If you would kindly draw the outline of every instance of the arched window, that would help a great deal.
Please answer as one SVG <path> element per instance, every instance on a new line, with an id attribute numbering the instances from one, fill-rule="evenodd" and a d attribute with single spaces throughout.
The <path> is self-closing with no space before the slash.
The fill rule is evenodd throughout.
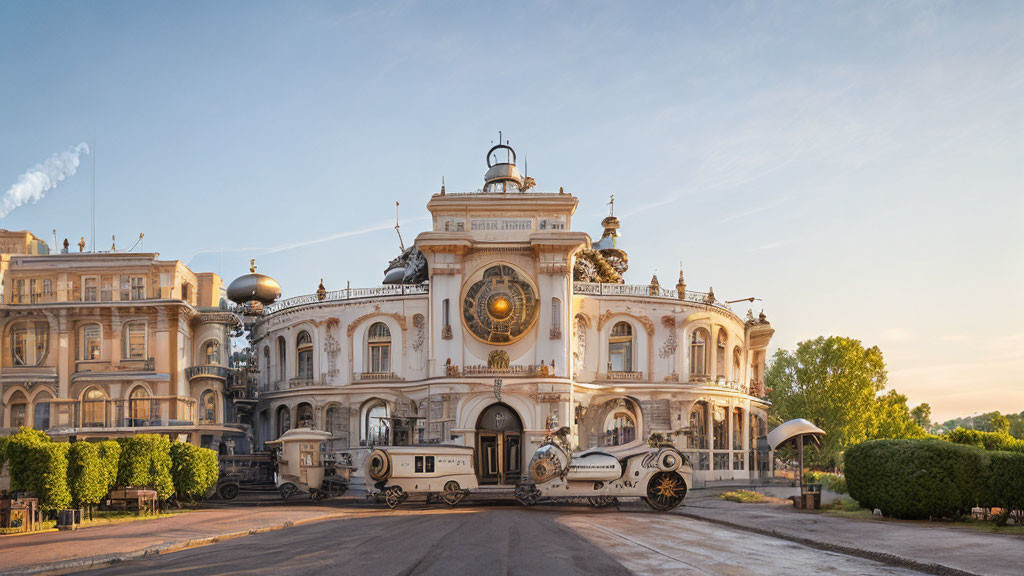
<path id="1" fill-rule="evenodd" d="M 695 329 L 692 334 L 690 345 L 689 358 L 690 374 L 696 376 L 707 375 L 706 364 L 706 352 L 707 332 L 702 329 Z"/>
<path id="2" fill-rule="evenodd" d="M 206 390 L 200 395 L 199 418 L 199 424 L 213 424 L 217 422 L 217 417 L 216 394 L 213 390 Z"/>
<path id="3" fill-rule="evenodd" d="M 716 352 L 716 378 L 725 378 L 727 346 L 727 334 L 724 329 L 720 329 L 718 332 Z"/>
<path id="4" fill-rule="evenodd" d="M 81 427 L 106 427 L 106 397 L 103 391 L 98 388 L 93 387 L 84 392 L 81 409 Z"/>
<path id="5" fill-rule="evenodd" d="M 366 406 L 364 410 L 364 415 L 362 425 L 362 440 L 364 445 L 386 445 L 389 440 L 390 421 L 388 420 L 389 412 L 387 404 L 382 400 L 377 400 Z"/>
<path id="6" fill-rule="evenodd" d="M 124 359 L 137 360 L 146 358 L 147 350 L 147 336 L 146 323 L 141 321 L 133 321 L 125 324 L 122 329 L 122 356 Z"/>
<path id="7" fill-rule="evenodd" d="M 633 371 L 633 337 L 632 326 L 628 323 L 623 321 L 615 324 L 611 331 L 609 341 L 609 359 L 608 363 L 610 372 L 629 372 Z"/>
<path id="8" fill-rule="evenodd" d="M 277 340 L 278 348 L 278 380 L 283 383 L 287 379 L 286 362 L 286 357 L 287 345 L 283 336 L 279 336 Z"/>
<path id="9" fill-rule="evenodd" d="M 205 363 L 208 365 L 218 365 L 221 363 L 220 356 L 220 342 L 216 340 L 210 340 L 205 345 L 204 349 Z"/>
<path id="10" fill-rule="evenodd" d="M 634 416 L 626 410 L 617 410 L 609 415 L 606 426 L 604 440 L 604 446 L 617 446 L 631 442 L 636 439 L 636 425 Z"/>
<path id="11" fill-rule="evenodd" d="M 382 374 L 391 372 L 390 354 L 391 344 L 391 334 L 387 325 L 381 322 L 376 322 L 370 326 L 368 333 L 368 354 L 371 373 Z"/>
<path id="12" fill-rule="evenodd" d="M 81 331 L 82 350 L 81 351 L 81 359 L 86 360 L 98 360 L 101 355 L 102 331 L 100 324 L 88 324 L 83 327 Z"/>
<path id="13" fill-rule="evenodd" d="M 13 394 L 9 400 L 10 410 L 10 421 L 8 425 L 11 428 L 16 428 L 28 425 L 27 418 L 27 410 L 28 404 L 26 396 L 22 392 L 18 391 Z"/>
<path id="14" fill-rule="evenodd" d="M 742 352 L 740 346 L 735 346 L 733 352 L 733 369 L 732 380 L 738 382 L 741 378 Z"/>
<path id="15" fill-rule="evenodd" d="M 308 331 L 301 331 L 298 336 L 296 342 L 297 368 L 297 377 L 307 379 L 313 379 L 313 366 L 312 339 Z"/>
<path id="16" fill-rule="evenodd" d="M 132 422 L 131 426 L 144 426 L 151 417 L 151 405 L 149 392 L 143 386 L 137 386 L 130 392 L 129 399 L 129 417 Z"/>
<path id="17" fill-rule="evenodd" d="M 40 430 L 46 430 L 50 428 L 50 408 L 53 397 L 47 392 L 42 392 L 36 396 L 33 402 L 33 428 Z"/>
<path id="18" fill-rule="evenodd" d="M 263 365 L 261 368 L 266 376 L 265 377 L 265 387 L 269 389 L 271 381 L 270 362 L 270 353 L 269 346 L 264 346 L 263 351 Z"/>
<path id="19" fill-rule="evenodd" d="M 313 428 L 314 424 L 313 409 L 311 404 L 304 402 L 297 405 L 297 427 L 302 428 Z"/>
<path id="20" fill-rule="evenodd" d="M 340 422 L 336 422 L 340 411 L 336 405 L 330 405 L 325 412 L 324 430 L 329 433 L 333 434 L 340 430 Z"/>
<path id="21" fill-rule="evenodd" d="M 46 355 L 48 342 L 48 322 L 17 322 L 11 330 L 11 341 L 13 365 L 18 366 L 35 366 L 41 363 Z"/>
<path id="22" fill-rule="evenodd" d="M 280 406 L 277 410 L 277 437 L 281 436 L 290 429 L 290 412 L 287 406 Z"/>
<path id="23" fill-rule="evenodd" d="M 690 411 L 689 418 L 689 447 L 695 449 L 706 450 L 708 447 L 707 404 L 704 402 L 697 402 Z"/>
<path id="24" fill-rule="evenodd" d="M 713 450 L 729 450 L 729 430 L 728 407 L 717 406 L 712 409 L 713 441 Z M 725 468 L 716 463 L 715 469 Z"/>

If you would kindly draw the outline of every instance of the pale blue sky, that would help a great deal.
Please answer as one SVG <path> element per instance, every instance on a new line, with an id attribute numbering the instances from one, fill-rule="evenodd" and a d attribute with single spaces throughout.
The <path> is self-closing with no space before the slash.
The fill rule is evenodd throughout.
<path id="1" fill-rule="evenodd" d="M 145 231 L 145 248 L 230 279 L 245 271 L 249 257 L 281 282 L 286 296 L 312 292 L 321 276 L 329 288 L 376 285 L 398 245 L 391 227 L 394 201 L 400 201 L 406 242 L 427 226 L 425 204 L 444 176 L 450 191 L 471 191 L 482 185 L 485 153 L 500 128 L 528 163 L 540 190 L 565 189 L 581 198 L 575 226 L 596 236 L 609 194 L 615 194 L 631 264 L 628 281 L 645 284 L 656 270 L 663 284 L 673 284 L 682 259 L 689 286 L 726 298 L 761 297 L 781 348 L 821 334 L 847 335 L 883 347 L 893 385 L 914 403 L 929 401 L 940 418 L 987 410 L 1024 411 L 1024 243 L 1019 235 L 1024 205 L 1024 2 L 670 3 L 299 3 L 6 2 L 0 5 L 0 187 L 6 191 L 30 167 L 83 141 L 97 143 L 97 248 L 108 249 L 112 233 L 124 247 Z M 36 204 L 24 205 L 0 221 L 1 227 L 72 239 L 89 233 L 89 158 L 82 170 Z"/>

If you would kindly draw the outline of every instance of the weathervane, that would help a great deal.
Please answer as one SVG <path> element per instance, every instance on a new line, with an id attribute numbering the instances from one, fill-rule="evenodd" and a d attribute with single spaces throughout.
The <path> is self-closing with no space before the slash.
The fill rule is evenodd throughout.
<path id="1" fill-rule="evenodd" d="M 610 216 L 614 216 L 614 195 L 610 195 L 610 201 L 607 203 L 610 207 Z"/>

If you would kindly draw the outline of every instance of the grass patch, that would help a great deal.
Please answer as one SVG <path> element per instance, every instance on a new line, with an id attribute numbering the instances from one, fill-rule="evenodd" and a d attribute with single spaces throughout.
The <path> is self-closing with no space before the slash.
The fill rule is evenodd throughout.
<path id="1" fill-rule="evenodd" d="M 39 524 L 37 531 L 48 530 L 52 529 L 56 527 L 56 520 L 45 520 Z M 25 533 L 19 528 L 0 528 L 0 535 L 19 534 Z"/>
<path id="2" fill-rule="evenodd" d="M 87 511 L 83 516 L 83 520 L 80 526 L 82 528 L 109 525 L 137 521 L 169 517 L 191 511 L 189 510 L 171 510 L 149 514 L 138 515 L 132 511 L 94 511 L 90 521 Z"/>
<path id="3" fill-rule="evenodd" d="M 734 502 L 745 503 L 756 503 L 769 502 L 770 500 L 762 494 L 753 491 L 745 490 L 737 490 L 722 493 L 719 497 L 721 499 Z"/>

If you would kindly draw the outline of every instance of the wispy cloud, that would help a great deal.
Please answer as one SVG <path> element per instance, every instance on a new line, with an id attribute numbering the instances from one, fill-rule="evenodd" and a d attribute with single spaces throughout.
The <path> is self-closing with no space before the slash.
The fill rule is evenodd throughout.
<path id="1" fill-rule="evenodd" d="M 43 162 L 34 166 L 19 177 L 17 182 L 6 191 L 0 201 L 0 218 L 4 218 L 15 209 L 29 202 L 35 203 L 42 199 L 46 192 L 54 188 L 61 182 L 76 173 L 79 166 L 81 156 L 91 153 L 89 146 L 83 142 L 62 153 L 54 154 Z"/>
<path id="2" fill-rule="evenodd" d="M 765 251 L 774 249 L 782 247 L 790 244 L 799 239 L 797 238 L 788 239 L 780 240 L 764 244 L 747 250 L 748 253 L 753 252 Z"/>

